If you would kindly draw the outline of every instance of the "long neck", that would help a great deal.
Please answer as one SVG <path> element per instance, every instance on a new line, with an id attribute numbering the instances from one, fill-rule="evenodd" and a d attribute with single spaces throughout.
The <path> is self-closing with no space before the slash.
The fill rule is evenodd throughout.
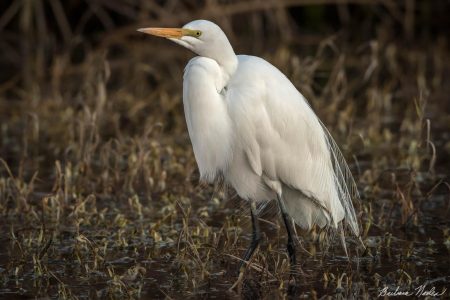
<path id="1" fill-rule="evenodd" d="M 201 51 L 204 53 L 198 53 L 201 55 L 213 59 L 218 63 L 221 68 L 223 72 L 225 84 L 227 83 L 236 70 L 238 66 L 238 60 L 236 55 L 234 51 L 225 34 L 223 36 L 213 41 L 205 51 Z"/>
<path id="2" fill-rule="evenodd" d="M 233 49 L 229 43 L 227 43 L 227 47 L 225 47 L 213 57 L 211 58 L 215 59 L 221 68 L 225 77 L 224 79 L 227 83 L 229 80 L 235 72 L 238 66 L 238 60 L 236 55 L 233 50 Z"/>

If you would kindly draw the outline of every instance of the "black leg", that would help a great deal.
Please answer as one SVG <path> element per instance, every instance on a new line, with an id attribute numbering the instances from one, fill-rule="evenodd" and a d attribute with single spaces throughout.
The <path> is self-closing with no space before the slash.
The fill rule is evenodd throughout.
<path id="1" fill-rule="evenodd" d="M 291 270 L 293 270 L 295 265 L 296 265 L 296 255 L 295 246 L 293 238 L 293 231 L 291 219 L 288 215 L 283 201 L 282 200 L 280 195 L 278 195 L 277 200 L 278 198 L 278 202 L 281 212 L 288 236 L 287 249 L 290 260 Z"/>
<path id="2" fill-rule="evenodd" d="M 246 251 L 242 259 L 239 270 L 240 272 L 242 271 L 245 264 L 251 257 L 254 252 L 258 246 L 261 236 L 258 219 L 256 209 L 256 205 L 254 201 L 251 201 L 251 210 L 252 230 L 253 230 L 252 235 L 252 239 L 251 243 L 249 247 Z"/>

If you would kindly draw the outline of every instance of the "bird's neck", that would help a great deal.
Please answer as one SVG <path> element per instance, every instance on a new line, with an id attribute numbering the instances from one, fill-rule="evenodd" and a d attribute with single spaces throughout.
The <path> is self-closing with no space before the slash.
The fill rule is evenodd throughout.
<path id="1" fill-rule="evenodd" d="M 224 81 L 225 85 L 226 85 L 237 69 L 238 65 L 238 59 L 232 47 L 228 44 L 220 49 L 219 51 L 216 51 L 214 57 L 210 57 L 212 58 L 216 61 L 221 68 L 223 72 Z"/>
<path id="2" fill-rule="evenodd" d="M 236 56 L 233 51 L 232 55 L 229 56 L 218 62 L 219 65 L 223 71 L 224 79 L 224 80 L 227 84 L 228 82 L 235 72 L 238 66 L 238 61 L 237 56 Z"/>

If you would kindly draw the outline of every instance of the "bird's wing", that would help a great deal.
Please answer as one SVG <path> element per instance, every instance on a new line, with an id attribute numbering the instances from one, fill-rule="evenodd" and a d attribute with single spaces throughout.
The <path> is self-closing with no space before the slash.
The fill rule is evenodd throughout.
<path id="1" fill-rule="evenodd" d="M 183 82 L 183 101 L 186 120 L 189 134 L 202 180 L 212 182 L 228 164 L 231 158 L 232 150 L 232 136 L 231 125 L 222 96 L 219 92 L 223 87 L 222 83 L 217 81 L 220 79 L 220 67 L 214 60 L 204 57 L 194 57 L 186 67 Z"/>
<path id="2" fill-rule="evenodd" d="M 360 232 L 356 214 L 353 205 L 352 200 L 359 203 L 360 198 L 356 183 L 354 179 L 347 163 L 339 147 L 324 124 L 319 120 L 320 123 L 324 131 L 328 148 L 331 154 L 331 160 L 334 172 L 334 179 L 340 201 L 345 211 L 346 221 L 347 225 L 351 228 L 355 235 L 359 236 Z"/>
<path id="3" fill-rule="evenodd" d="M 304 98 L 280 71 L 264 60 L 250 56 L 239 56 L 239 66 L 230 83 L 227 98 L 229 114 L 236 127 L 236 142 L 246 154 L 250 165 L 256 174 L 266 176 L 272 180 L 278 181 L 290 189 L 299 192 L 297 198 L 284 199 L 288 208 L 298 211 L 299 216 L 305 217 L 305 199 L 309 199 L 312 210 L 316 206 L 327 213 L 323 214 L 335 228 L 344 217 L 357 234 L 357 225 L 350 192 L 354 190 L 354 183 L 347 166 L 334 142 Z M 320 220 L 305 223 L 291 215 L 294 219 L 307 227 L 324 222 Z M 295 201 L 304 201 L 300 204 L 296 205 Z"/>

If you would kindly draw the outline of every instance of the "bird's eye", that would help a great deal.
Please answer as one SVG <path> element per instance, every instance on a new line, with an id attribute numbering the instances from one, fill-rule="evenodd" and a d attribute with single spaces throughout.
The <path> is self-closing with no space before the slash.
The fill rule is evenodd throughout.
<path id="1" fill-rule="evenodd" d="M 194 33 L 196 37 L 200 37 L 202 33 L 203 32 L 196 30 L 198 31 L 194 31 L 196 32 Z"/>

